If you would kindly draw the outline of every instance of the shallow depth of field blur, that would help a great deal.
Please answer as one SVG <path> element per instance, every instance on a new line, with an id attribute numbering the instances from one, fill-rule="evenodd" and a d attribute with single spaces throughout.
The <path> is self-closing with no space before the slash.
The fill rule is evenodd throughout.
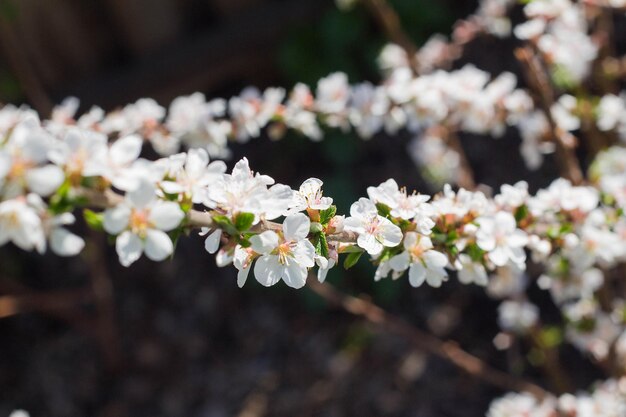
<path id="1" fill-rule="evenodd" d="M 282 284 L 264 289 L 251 278 L 243 290 L 236 287 L 235 268 L 218 269 L 196 235 L 179 242 L 174 259 L 158 264 L 143 258 L 130 268 L 120 266 L 111 243 L 99 235 L 101 246 L 88 247 L 80 257 L 68 258 L 23 252 L 10 245 L 0 248 L 0 294 L 42 293 L 29 311 L 0 318 L 0 417 L 20 407 L 35 417 L 53 417 L 392 416 L 482 416 L 491 400 L 504 392 L 474 380 L 440 359 L 419 352 L 407 341 L 331 307 L 307 288 L 296 292 Z M 345 71 L 352 82 L 381 80 L 375 59 L 387 39 L 363 7 L 341 12 L 331 0 L 0 0 L 0 102 L 29 104 L 27 82 L 37 82 L 44 92 L 43 103 L 57 103 L 69 95 L 80 98 L 82 111 L 98 104 L 108 111 L 142 97 L 152 97 L 164 106 L 177 96 L 199 91 L 210 97 L 231 97 L 248 85 L 292 87 L 298 80 L 314 86 L 318 79 L 334 71 Z M 233 145 L 234 156 L 227 164 L 247 155 L 253 168 L 294 187 L 309 177 L 319 177 L 343 214 L 367 188 L 390 178 L 421 192 L 435 194 L 406 151 L 411 136 L 403 132 L 393 138 L 381 133 L 367 142 L 340 131 L 329 131 L 319 144 L 292 133 L 276 142 L 265 135 L 244 145 Z M 349 293 L 366 294 L 376 303 L 440 337 L 456 339 L 462 347 L 503 371 L 543 377 L 522 359 L 528 352 L 513 348 L 507 352 L 498 351 L 491 341 L 498 332 L 495 302 L 480 289 L 451 279 L 441 288 L 411 288 L 405 280 L 373 282 L 373 267 L 364 260 L 348 271 L 335 268 L 328 280 Z M 464 135 L 460 137 L 479 182 L 493 188 L 525 178 L 533 191 L 559 176 L 551 159 L 537 171 L 528 171 L 518 151 L 520 140 L 517 129 L 509 129 L 501 139 Z M 388 0 L 399 13 L 405 30 L 419 46 L 434 32 L 449 33 L 455 21 L 477 9 L 475 0 Z M 469 62 L 492 73 L 521 72 L 511 53 L 513 40 L 498 40 L 484 36 L 470 43 L 454 68 Z M 72 289 L 78 293 L 93 282 L 94 274 L 109 274 L 114 287 L 101 289 L 113 299 L 114 310 L 103 313 L 90 303 L 69 307 L 54 292 Z M 563 351 L 564 364 L 575 360 L 580 368 L 572 377 L 583 387 L 600 377 L 570 345 Z M 16 75 L 12 54 L 22 54 L 32 66 L 35 81 Z M 534 294 L 543 314 L 556 315 L 546 294 Z M 619 25 L 617 39 L 626 35 Z"/>

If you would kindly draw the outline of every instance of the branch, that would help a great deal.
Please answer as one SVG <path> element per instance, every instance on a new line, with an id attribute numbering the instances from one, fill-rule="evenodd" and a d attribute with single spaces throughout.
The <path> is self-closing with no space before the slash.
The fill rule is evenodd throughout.
<path id="1" fill-rule="evenodd" d="M 554 92 L 544 69 L 533 50 L 529 45 L 515 50 L 515 56 L 521 64 L 524 76 L 529 86 L 538 98 L 538 104 L 540 109 L 544 114 L 550 126 L 550 136 L 556 147 L 556 161 L 558 165 L 562 176 L 568 179 L 574 184 L 579 185 L 585 180 L 577 157 L 575 153 L 575 142 L 571 140 L 573 136 L 567 137 L 556 124 L 551 112 L 551 107 L 554 102 Z"/>
<path id="2" fill-rule="evenodd" d="M 421 331 L 404 320 L 389 313 L 366 299 L 349 295 L 342 293 L 328 284 L 320 283 L 315 279 L 309 279 L 309 286 L 313 291 L 331 304 L 343 309 L 351 314 L 362 317 L 370 322 L 380 326 L 386 330 L 404 337 L 420 349 L 448 361 L 468 374 L 496 387 L 519 392 L 528 392 L 539 398 L 547 396 L 548 392 L 534 383 L 519 379 L 491 367 L 479 358 L 465 351 L 452 341 L 443 341 L 428 333 Z"/>

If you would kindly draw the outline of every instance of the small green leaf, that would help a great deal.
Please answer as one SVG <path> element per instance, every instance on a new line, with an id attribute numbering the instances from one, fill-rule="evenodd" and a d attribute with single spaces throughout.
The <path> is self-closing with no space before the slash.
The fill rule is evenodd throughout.
<path id="1" fill-rule="evenodd" d="M 354 252 L 349 254 L 348 255 L 344 261 L 344 267 L 345 269 L 349 269 L 355 265 L 363 254 L 363 252 Z"/>
<path id="2" fill-rule="evenodd" d="M 251 213 L 243 212 L 238 214 L 235 218 L 234 226 L 237 230 L 242 232 L 248 230 L 252 226 L 255 216 Z"/>
<path id="3" fill-rule="evenodd" d="M 222 230 L 231 235 L 235 236 L 239 234 L 239 232 L 232 222 L 230 218 L 226 216 L 222 215 L 212 215 L 212 219 Z"/>
<path id="4" fill-rule="evenodd" d="M 467 245 L 466 250 L 467 253 L 474 262 L 482 262 L 484 257 L 485 251 L 484 251 L 475 243 L 471 243 Z"/>
<path id="5" fill-rule="evenodd" d="M 331 205 L 328 209 L 320 211 L 320 223 L 323 225 L 327 225 L 330 221 L 336 214 L 337 209 L 335 205 Z"/>
<path id="6" fill-rule="evenodd" d="M 83 216 L 85 221 L 89 227 L 97 231 L 104 231 L 103 224 L 103 213 L 97 213 L 89 209 L 83 209 Z"/>
<path id="7" fill-rule="evenodd" d="M 542 345 L 548 348 L 552 348 L 557 346 L 561 344 L 563 340 L 563 332 L 559 327 L 555 326 L 550 326 L 542 329 L 540 334 L 540 338 Z"/>
<path id="8" fill-rule="evenodd" d="M 319 254 L 325 258 L 329 258 L 329 250 L 328 245 L 325 234 L 322 232 L 318 234 L 319 238 L 318 240 L 319 242 L 320 250 Z"/>
<path id="9" fill-rule="evenodd" d="M 376 205 L 379 215 L 385 217 L 390 217 L 390 211 L 391 211 L 390 207 L 382 203 L 377 203 Z"/>
<path id="10" fill-rule="evenodd" d="M 516 210 L 514 215 L 515 219 L 518 223 L 527 217 L 529 213 L 528 207 L 525 205 L 519 206 Z"/>

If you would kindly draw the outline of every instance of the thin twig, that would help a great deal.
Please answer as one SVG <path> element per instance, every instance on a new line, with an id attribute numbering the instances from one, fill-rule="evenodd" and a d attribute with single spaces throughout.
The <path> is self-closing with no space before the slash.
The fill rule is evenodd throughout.
<path id="1" fill-rule="evenodd" d="M 535 93 L 538 103 L 537 103 L 547 120 L 550 128 L 550 136 L 556 147 L 556 161 L 558 165 L 562 176 L 568 179 L 574 184 L 582 184 L 584 177 L 578 159 L 575 153 L 575 149 L 576 144 L 573 136 L 568 135 L 559 128 L 552 115 L 551 108 L 554 102 L 554 92 L 545 70 L 538 60 L 537 54 L 530 45 L 515 50 L 515 56 L 521 64 L 525 78 L 529 86 Z"/>
<path id="2" fill-rule="evenodd" d="M 404 49 L 406 53 L 412 68 L 416 74 L 419 74 L 419 68 L 416 56 L 418 49 L 415 44 L 403 29 L 398 15 L 394 9 L 388 4 L 386 0 L 361 0 L 366 7 L 375 18 L 390 40 Z"/>
<path id="3" fill-rule="evenodd" d="M 341 308 L 354 315 L 362 317 L 388 331 L 402 336 L 409 340 L 419 349 L 446 360 L 473 376 L 496 387 L 519 392 L 528 392 L 539 398 L 547 396 L 548 392 L 536 384 L 512 376 L 491 367 L 479 358 L 465 351 L 452 341 L 443 341 L 428 333 L 421 331 L 404 320 L 389 313 L 366 299 L 344 294 L 326 283 L 320 283 L 315 279 L 309 279 L 309 286 L 313 291 L 331 304 Z"/>
<path id="4" fill-rule="evenodd" d="M 92 273 L 91 280 L 91 287 L 93 295 L 93 301 L 96 309 L 95 314 L 95 320 L 97 327 L 97 335 L 106 365 L 108 370 L 114 372 L 119 369 L 122 361 L 122 356 L 120 344 L 120 338 L 116 320 L 116 314 L 113 285 L 104 256 L 105 252 L 105 247 L 102 235 L 95 234 L 95 232 L 91 234 L 89 243 L 91 243 L 89 250 L 85 252 L 90 265 L 90 269 Z"/>
<path id="5" fill-rule="evenodd" d="M 89 292 L 84 289 L 76 290 L 64 290 L 52 292 L 38 293 L 33 292 L 21 294 L 15 294 L 0 296 L 0 319 L 20 314 L 32 312 L 46 312 L 75 309 L 77 305 L 89 302 L 91 298 Z"/>

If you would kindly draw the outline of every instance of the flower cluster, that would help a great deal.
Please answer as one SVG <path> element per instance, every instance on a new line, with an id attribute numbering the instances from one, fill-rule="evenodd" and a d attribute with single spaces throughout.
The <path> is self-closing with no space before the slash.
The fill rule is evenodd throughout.
<path id="1" fill-rule="evenodd" d="M 487 417 L 501 417 L 520 416 L 536 417 L 567 416 L 583 416 L 614 417 L 626 415 L 626 382 L 623 378 L 618 380 L 610 379 L 598 385 L 592 393 L 564 394 L 557 398 L 552 396 L 540 400 L 529 394 L 510 393 L 501 398 L 493 401 L 487 413 Z"/>

